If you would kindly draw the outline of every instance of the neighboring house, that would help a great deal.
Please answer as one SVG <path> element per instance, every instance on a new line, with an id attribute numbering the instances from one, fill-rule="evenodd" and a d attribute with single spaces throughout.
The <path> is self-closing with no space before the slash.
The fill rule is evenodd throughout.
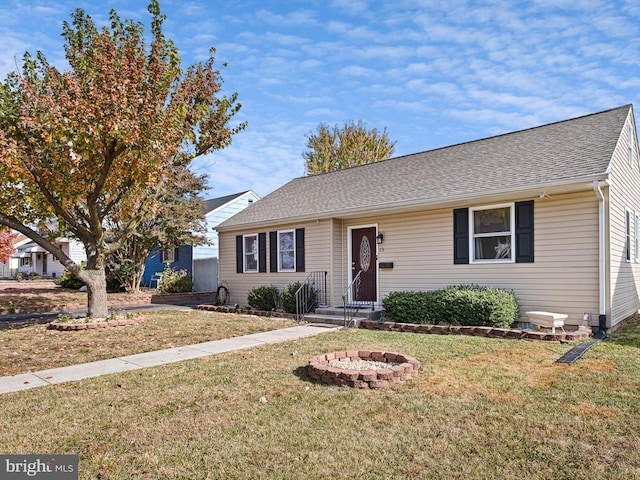
<path id="1" fill-rule="evenodd" d="M 35 273 L 41 276 L 55 278 L 59 277 L 67 269 L 53 255 L 29 239 L 17 247 L 12 259 L 15 259 L 18 265 L 18 273 L 28 274 L 29 273 Z M 84 247 L 81 243 L 75 240 L 66 238 L 57 238 L 54 243 L 73 261 L 78 264 L 86 261 L 86 255 Z"/>
<path id="2" fill-rule="evenodd" d="M 328 305 L 339 307 L 350 283 L 361 271 L 362 287 L 358 297 L 348 301 L 372 301 L 378 306 L 391 291 L 424 291 L 456 284 L 478 284 L 513 290 L 519 300 L 523 322 L 527 310 L 541 310 L 568 314 L 567 325 L 589 325 L 610 330 L 640 309 L 640 160 L 632 105 L 547 125 L 329 173 L 295 179 L 218 226 L 220 249 L 220 277 L 228 286 L 232 302 L 247 304 L 247 292 L 257 286 L 274 284 L 280 288 L 318 272 L 326 272 Z"/>
<path id="3" fill-rule="evenodd" d="M 18 271 L 21 261 L 19 257 L 11 256 L 7 261 L 0 263 L 0 278 L 10 278 L 15 277 Z M 19 233 L 12 241 L 13 247 L 16 249 L 32 241 L 27 237 Z"/>
<path id="4" fill-rule="evenodd" d="M 218 235 L 214 228 L 219 224 L 255 202 L 260 198 L 255 192 L 250 190 L 208 200 L 206 200 L 204 208 L 207 244 L 192 247 L 185 244 L 176 249 L 160 250 L 155 250 L 148 256 L 142 282 L 146 286 L 157 286 L 156 278 L 164 269 L 164 262 L 169 260 L 171 268 L 175 270 L 185 270 L 192 275 L 195 292 L 216 291 L 218 284 Z"/>

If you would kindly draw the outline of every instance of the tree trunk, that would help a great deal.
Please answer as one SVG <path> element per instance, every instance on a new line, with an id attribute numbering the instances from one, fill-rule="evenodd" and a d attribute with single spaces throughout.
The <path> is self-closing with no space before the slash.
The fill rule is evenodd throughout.
<path id="1" fill-rule="evenodd" d="M 90 318 L 106 318 L 108 314 L 105 268 L 100 269 L 90 270 L 81 270 L 81 280 L 87 285 L 88 299 L 88 312 L 87 316 Z"/>

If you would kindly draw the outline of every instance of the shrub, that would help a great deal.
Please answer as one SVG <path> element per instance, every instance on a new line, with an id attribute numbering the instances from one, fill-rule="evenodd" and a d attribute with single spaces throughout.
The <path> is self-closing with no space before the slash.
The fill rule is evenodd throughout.
<path id="1" fill-rule="evenodd" d="M 79 289 L 86 284 L 79 279 L 75 275 L 68 271 L 66 271 L 59 277 L 59 284 L 64 288 L 75 289 Z"/>
<path id="2" fill-rule="evenodd" d="M 106 289 L 107 293 L 118 293 L 124 291 L 121 281 L 113 275 L 107 273 L 106 278 Z"/>
<path id="3" fill-rule="evenodd" d="M 472 286 L 461 285 L 448 287 L 444 289 L 425 292 L 392 292 L 383 301 L 384 315 L 396 322 L 417 323 L 487 326 L 499 328 L 509 328 L 518 317 L 518 305 L 515 293 L 490 287 Z"/>
<path id="4" fill-rule="evenodd" d="M 265 286 L 257 287 L 249 291 L 248 296 L 248 300 L 250 307 L 258 310 L 269 311 L 276 310 L 280 303 L 280 294 L 278 290 L 273 284 L 269 286 Z"/>
<path id="5" fill-rule="evenodd" d="M 164 269 L 159 286 L 160 291 L 164 293 L 174 293 L 191 292 L 193 288 L 193 283 L 191 275 L 188 274 L 186 270 L 178 270 Z"/>
<path id="6" fill-rule="evenodd" d="M 286 286 L 283 291 L 281 297 L 281 301 L 283 310 L 288 313 L 296 313 L 296 292 L 300 289 L 303 284 L 301 282 L 297 281 Z M 302 296 L 308 298 L 307 307 L 308 310 L 316 306 L 317 298 L 317 291 L 310 286 L 305 284 L 303 288 Z"/>

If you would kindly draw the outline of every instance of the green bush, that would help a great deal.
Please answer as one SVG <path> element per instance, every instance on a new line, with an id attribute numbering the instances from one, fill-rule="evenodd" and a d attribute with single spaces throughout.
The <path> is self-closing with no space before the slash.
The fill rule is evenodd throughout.
<path id="1" fill-rule="evenodd" d="M 124 291 L 122 284 L 118 278 L 111 274 L 107 273 L 106 278 L 106 289 L 107 293 L 119 293 Z"/>
<path id="2" fill-rule="evenodd" d="M 461 285 L 448 287 L 444 289 L 422 292 L 392 292 L 383 301 L 384 314 L 389 320 L 406 323 L 443 324 L 473 326 L 489 326 L 499 328 L 508 328 L 517 320 L 519 307 L 514 293 L 490 287 L 472 286 Z"/>
<path id="3" fill-rule="evenodd" d="M 79 289 L 86 284 L 79 279 L 75 275 L 68 271 L 66 271 L 59 277 L 59 284 L 64 288 L 75 289 Z"/>
<path id="4" fill-rule="evenodd" d="M 162 274 L 159 286 L 160 291 L 164 293 L 176 293 L 191 292 L 193 288 L 193 283 L 191 275 L 188 274 L 186 270 L 175 270 L 165 269 Z"/>
<path id="5" fill-rule="evenodd" d="M 269 311 L 276 310 L 280 304 L 280 294 L 276 286 L 271 285 L 269 286 L 265 286 L 257 287 L 249 291 L 248 298 L 249 306 L 254 309 L 265 311 Z"/>
<path id="6" fill-rule="evenodd" d="M 300 289 L 303 284 L 299 280 L 286 286 L 283 291 L 281 297 L 281 301 L 283 310 L 288 313 L 296 313 L 296 292 Z M 308 300 L 307 305 L 307 310 L 315 307 L 317 300 L 317 291 L 307 284 L 303 288 L 303 292 L 301 292 L 303 297 L 307 296 Z"/>

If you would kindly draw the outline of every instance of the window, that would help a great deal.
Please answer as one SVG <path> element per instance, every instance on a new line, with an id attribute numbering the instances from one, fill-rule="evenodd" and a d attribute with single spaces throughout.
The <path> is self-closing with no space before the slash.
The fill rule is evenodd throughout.
<path id="1" fill-rule="evenodd" d="M 258 234 L 252 234 L 248 235 L 243 235 L 243 257 L 244 261 L 243 266 L 243 272 L 258 272 Z"/>
<path id="2" fill-rule="evenodd" d="M 266 233 L 251 233 L 253 234 L 236 235 L 236 273 L 245 273 L 266 272 Z"/>
<path id="3" fill-rule="evenodd" d="M 636 259 L 636 263 L 640 262 L 640 215 L 636 214 L 636 226 L 635 224 L 636 230 L 635 229 L 636 238 L 636 242 L 635 247 L 636 245 L 635 255 Z"/>
<path id="4" fill-rule="evenodd" d="M 31 265 L 31 261 L 30 257 L 24 257 L 20 259 L 20 266 L 29 266 Z"/>
<path id="5" fill-rule="evenodd" d="M 161 250 L 161 254 L 160 257 L 161 263 L 169 262 L 171 263 L 179 261 L 179 249 L 177 248 L 168 248 L 170 249 L 165 249 Z"/>
<path id="6" fill-rule="evenodd" d="M 512 248 L 514 241 L 514 233 L 513 228 L 514 222 L 512 205 L 501 205 L 485 208 L 470 209 L 470 222 L 471 240 L 470 249 L 472 256 L 472 261 L 476 262 L 489 261 L 493 262 L 508 261 L 513 261 Z"/>
<path id="7" fill-rule="evenodd" d="M 288 230 L 286 231 L 278 231 L 278 271 L 295 271 L 295 230 Z"/>
<path id="8" fill-rule="evenodd" d="M 534 263 L 534 200 L 529 200 L 514 203 L 470 208 L 453 209 L 453 264 L 510 262 L 525 263 Z"/>
<path id="9" fill-rule="evenodd" d="M 304 228 L 296 228 L 298 229 L 274 231 L 269 232 L 269 248 L 270 272 L 305 272 L 305 245 Z"/>
<path id="10" fill-rule="evenodd" d="M 631 216 L 630 211 L 625 209 L 625 230 L 626 234 L 625 239 L 625 257 L 626 261 L 630 262 L 631 260 Z"/>

